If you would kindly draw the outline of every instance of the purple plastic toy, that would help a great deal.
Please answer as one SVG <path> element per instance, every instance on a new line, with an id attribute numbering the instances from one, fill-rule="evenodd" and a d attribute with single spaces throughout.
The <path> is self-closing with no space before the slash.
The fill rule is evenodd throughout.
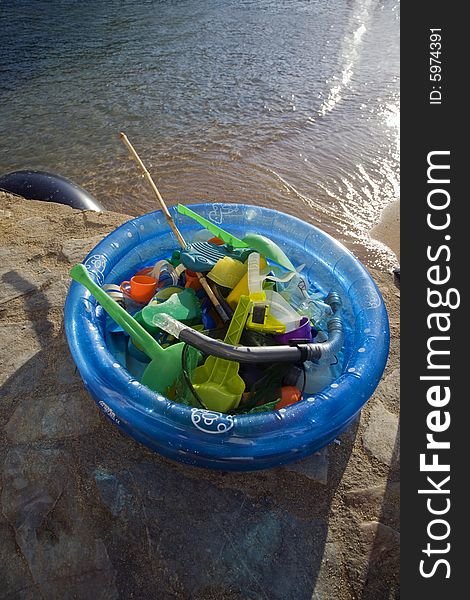
<path id="1" fill-rule="evenodd" d="M 282 345 L 287 345 L 294 341 L 306 341 L 308 342 L 312 340 L 312 335 L 310 322 L 308 317 L 304 316 L 301 319 L 299 327 L 289 332 L 282 334 L 273 336 L 276 342 Z"/>

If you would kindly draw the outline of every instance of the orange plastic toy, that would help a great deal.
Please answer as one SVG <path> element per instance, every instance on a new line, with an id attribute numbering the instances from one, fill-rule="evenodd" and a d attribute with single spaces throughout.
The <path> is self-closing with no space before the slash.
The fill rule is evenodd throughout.
<path id="1" fill-rule="evenodd" d="M 158 283 L 155 278 L 144 275 L 134 275 L 130 281 L 122 281 L 120 288 L 123 294 L 140 303 L 145 304 L 149 302 L 156 292 Z"/>
<path id="2" fill-rule="evenodd" d="M 275 406 L 275 411 L 293 404 L 297 402 L 301 399 L 301 392 L 297 387 L 293 386 L 283 386 L 281 389 L 281 399 Z"/>
<path id="3" fill-rule="evenodd" d="M 188 269 L 185 270 L 186 280 L 185 287 L 194 289 L 196 291 L 201 290 L 202 286 L 198 278 L 196 273 Z"/>

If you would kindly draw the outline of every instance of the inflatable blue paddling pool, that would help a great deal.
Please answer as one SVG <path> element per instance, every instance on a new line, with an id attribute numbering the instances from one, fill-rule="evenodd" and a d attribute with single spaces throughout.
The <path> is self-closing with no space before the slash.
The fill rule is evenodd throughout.
<path id="1" fill-rule="evenodd" d="M 241 415 L 231 415 L 185 406 L 171 401 L 143 385 L 117 362 L 105 344 L 106 313 L 83 286 L 75 282 L 71 284 L 65 306 L 65 328 L 71 352 L 86 387 L 100 408 L 112 421 L 135 439 L 164 456 L 187 464 L 223 470 L 246 471 L 269 468 L 299 460 L 318 450 L 333 440 L 351 423 L 375 389 L 384 370 L 389 348 L 389 330 L 387 314 L 381 294 L 367 271 L 347 249 L 321 230 L 296 218 L 274 210 L 254 206 L 216 203 L 191 206 L 196 212 L 239 237 L 252 233 L 259 233 L 275 241 L 286 253 L 295 265 L 306 264 L 303 272 L 325 296 L 334 289 L 341 297 L 344 338 L 342 373 L 331 385 L 293 405 L 276 411 Z M 162 212 L 156 211 L 131 220 L 112 232 L 89 253 L 84 262 L 96 284 L 118 283 L 131 277 L 141 266 L 168 256 L 176 246 L 176 241 Z M 169 212 L 186 240 L 190 241 L 201 228 L 195 221 L 178 213 L 173 206 Z"/>

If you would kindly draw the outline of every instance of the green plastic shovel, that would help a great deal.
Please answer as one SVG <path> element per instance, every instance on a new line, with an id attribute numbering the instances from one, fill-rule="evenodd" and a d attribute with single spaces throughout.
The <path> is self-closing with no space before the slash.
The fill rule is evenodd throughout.
<path id="1" fill-rule="evenodd" d="M 192 218 L 212 233 L 234 248 L 244 248 L 248 247 L 252 248 L 261 254 L 290 271 L 295 271 L 295 268 L 289 259 L 279 246 L 269 239 L 262 235 L 258 234 L 249 234 L 241 240 L 211 222 L 187 207 L 178 203 L 177 208 L 178 212 Z"/>
<path id="2" fill-rule="evenodd" d="M 172 386 L 182 370 L 182 351 L 185 343 L 178 343 L 163 349 L 149 333 L 130 315 L 92 280 L 87 270 L 83 264 L 77 264 L 70 271 L 71 278 L 83 285 L 101 305 L 106 312 L 121 326 L 151 359 L 142 376 L 141 382 L 152 390 L 166 395 L 168 389 Z"/>
<path id="3" fill-rule="evenodd" d="M 203 365 L 196 368 L 192 375 L 192 385 L 206 408 L 217 411 L 225 412 L 237 407 L 245 390 L 245 383 L 238 373 L 240 363 L 225 359 L 209 356 Z M 233 345 L 238 344 L 249 313 L 251 302 L 247 296 L 241 296 L 223 342 Z"/>

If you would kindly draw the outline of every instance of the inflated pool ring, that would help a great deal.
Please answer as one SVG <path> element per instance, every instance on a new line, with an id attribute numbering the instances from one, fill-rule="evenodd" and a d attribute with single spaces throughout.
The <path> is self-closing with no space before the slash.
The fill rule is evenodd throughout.
<path id="1" fill-rule="evenodd" d="M 5 174 L 0 177 L 0 190 L 16 194 L 28 199 L 59 203 L 71 206 L 72 208 L 84 210 L 89 210 L 101 212 L 103 209 L 97 201 L 87 191 L 71 181 L 61 176 L 42 171 L 28 170 L 22 170 Z"/>
<path id="2" fill-rule="evenodd" d="M 378 384 L 388 356 L 389 326 L 383 299 L 368 272 L 347 249 L 319 229 L 298 219 L 280 212 L 255 206 L 231 204 L 201 204 L 192 207 L 203 216 L 240 237 L 252 232 L 261 233 L 279 244 L 295 265 L 306 264 L 303 272 L 325 296 L 334 289 L 341 298 L 344 334 L 343 367 L 341 376 L 322 391 L 279 411 L 241 415 L 229 415 L 174 403 L 144 386 L 124 369 L 107 349 L 104 338 L 105 312 L 82 285 L 72 282 L 65 307 L 65 327 L 71 352 L 87 388 L 103 412 L 132 437 L 165 456 L 188 464 L 225 470 L 246 471 L 273 467 L 304 458 L 332 441 L 351 423 Z M 84 263 L 97 284 L 116 283 L 129 278 L 143 265 L 167 257 L 177 244 L 162 212 L 157 211 L 129 221 L 110 234 L 90 252 Z M 191 241 L 200 227 L 191 219 L 180 214 L 172 207 L 169 211 L 186 240 Z"/>

